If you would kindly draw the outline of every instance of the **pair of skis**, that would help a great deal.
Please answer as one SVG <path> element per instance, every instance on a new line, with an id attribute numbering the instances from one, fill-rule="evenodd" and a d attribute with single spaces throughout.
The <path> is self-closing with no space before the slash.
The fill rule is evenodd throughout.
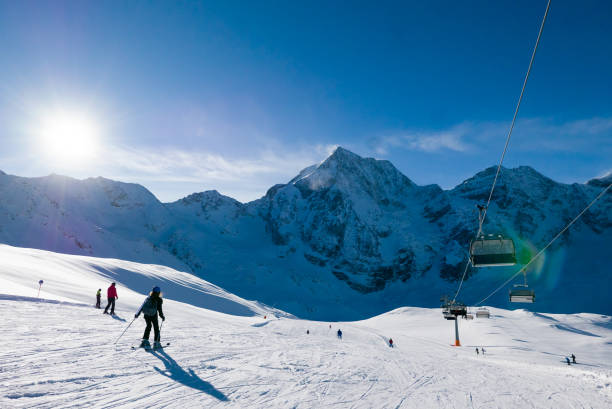
<path id="1" fill-rule="evenodd" d="M 135 345 L 131 347 L 132 350 L 136 350 L 141 348 L 145 350 L 145 351 L 149 351 L 162 350 L 170 345 L 169 341 L 165 343 L 163 343 L 158 346 L 148 344 L 135 346 Z"/>

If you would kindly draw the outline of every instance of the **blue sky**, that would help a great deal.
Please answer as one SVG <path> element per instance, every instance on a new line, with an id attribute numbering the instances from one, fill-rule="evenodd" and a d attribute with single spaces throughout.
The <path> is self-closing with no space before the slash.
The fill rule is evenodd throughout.
<path id="1" fill-rule="evenodd" d="M 53 172 L 78 177 L 101 176 L 143 184 L 163 201 L 172 201 L 193 192 L 214 189 L 243 201 L 259 198 L 271 185 L 288 181 L 304 167 L 324 159 L 337 144 L 364 156 L 388 159 L 418 184 L 437 183 L 447 189 L 498 161 L 546 4 L 539 1 L 333 2 L 129 2 L 43 1 L 0 2 L 0 170 L 24 176 L 39 176 Z M 612 171 L 612 3 L 604 1 L 553 1 L 505 165 L 528 165 L 561 182 L 581 182 Z M 87 160 L 54 157 L 39 139 L 46 119 L 58 112 L 89 119 L 99 143 Z"/>

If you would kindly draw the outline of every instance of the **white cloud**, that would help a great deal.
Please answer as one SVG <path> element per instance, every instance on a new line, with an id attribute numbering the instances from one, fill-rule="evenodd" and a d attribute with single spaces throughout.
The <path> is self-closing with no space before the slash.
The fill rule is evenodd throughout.
<path id="1" fill-rule="evenodd" d="M 530 118 L 518 120 L 515 126 L 510 143 L 510 149 L 533 152 L 540 151 L 549 151 L 568 152 L 602 150 L 608 151 L 612 150 L 612 118 L 594 118 L 563 122 L 559 123 L 547 118 Z M 465 122 L 440 130 L 411 130 L 397 131 L 375 139 L 373 149 L 378 155 L 387 155 L 391 149 L 400 149 L 430 153 L 445 151 L 452 151 L 462 153 L 472 153 L 488 151 L 493 147 L 497 147 L 501 150 L 505 142 L 510 122 Z"/>
<path id="2" fill-rule="evenodd" d="M 558 123 L 546 118 L 526 119 L 518 122 L 511 143 L 516 150 L 532 152 L 597 152 L 601 154 L 612 151 L 612 118 L 602 118 L 597 117 L 593 118 Z"/>
<path id="3" fill-rule="evenodd" d="M 388 154 L 390 149 L 397 148 L 415 151 L 420 151 L 430 153 L 446 150 L 461 152 L 465 152 L 473 149 L 465 140 L 466 135 L 470 128 L 464 124 L 460 124 L 446 130 L 438 131 L 416 130 L 408 130 L 399 132 L 395 132 L 377 139 L 373 150 L 380 155 Z"/>
<path id="4" fill-rule="evenodd" d="M 274 184 L 287 182 L 306 167 L 319 162 L 329 155 L 335 149 L 335 145 L 315 145 L 297 150 L 280 152 L 275 150 L 262 150 L 254 153 L 247 158 L 233 157 L 213 152 L 179 150 L 175 148 L 143 149 L 128 147 L 109 147 L 100 155 L 100 159 L 88 173 L 100 174 L 113 179 L 140 183 L 148 187 L 163 200 L 175 200 L 182 196 L 201 190 L 216 189 L 242 201 L 253 200 L 260 197 Z M 166 194 L 164 186 L 172 185 L 185 186 L 177 198 L 177 193 Z M 172 192 L 177 192 L 173 187 Z"/>

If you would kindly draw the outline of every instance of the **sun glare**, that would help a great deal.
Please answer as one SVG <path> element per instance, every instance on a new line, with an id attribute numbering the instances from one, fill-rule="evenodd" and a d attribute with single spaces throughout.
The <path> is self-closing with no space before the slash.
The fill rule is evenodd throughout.
<path id="1" fill-rule="evenodd" d="M 84 115 L 75 113 L 57 113 L 48 117 L 42 124 L 42 128 L 40 131 L 42 146 L 46 154 L 52 158 L 73 163 L 91 158 L 95 153 L 97 146 L 97 129 L 93 121 Z"/>

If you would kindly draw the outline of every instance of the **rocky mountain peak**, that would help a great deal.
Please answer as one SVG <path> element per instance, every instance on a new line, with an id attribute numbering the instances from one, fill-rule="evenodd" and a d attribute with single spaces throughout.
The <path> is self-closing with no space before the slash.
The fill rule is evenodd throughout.
<path id="1" fill-rule="evenodd" d="M 337 163 L 345 163 L 353 161 L 359 161 L 364 159 L 360 156 L 340 146 L 338 146 L 334 151 L 323 163 L 329 162 L 330 163 L 334 162 Z"/>
<path id="2" fill-rule="evenodd" d="M 388 199 L 389 197 L 403 194 L 405 190 L 414 187 L 413 182 L 396 169 L 389 161 L 370 158 L 364 158 L 339 146 L 327 159 L 320 164 L 305 169 L 295 178 L 290 182 L 303 192 L 316 191 L 332 188 L 332 187 L 347 194 L 360 194 L 364 193 L 371 197 L 380 200 Z"/>
<path id="3" fill-rule="evenodd" d="M 516 168 L 506 168 L 502 166 L 500 173 L 497 180 L 494 197 L 498 196 L 504 192 L 517 191 L 523 192 L 528 191 L 532 194 L 538 195 L 546 192 L 557 184 L 549 178 L 540 173 L 530 166 L 520 166 Z M 479 172 L 471 178 L 469 178 L 453 189 L 453 193 L 458 193 L 464 196 L 482 201 L 487 198 L 497 170 L 497 166 L 492 166 Z"/>
<path id="4" fill-rule="evenodd" d="M 606 187 L 612 183 L 612 172 L 611 172 L 606 175 L 598 178 L 594 178 L 588 181 L 586 184 L 590 186 L 597 187 L 605 188 Z"/>
<path id="5" fill-rule="evenodd" d="M 239 202 L 232 198 L 221 194 L 216 190 L 209 190 L 202 192 L 194 193 L 185 197 L 177 202 L 184 205 L 188 205 L 193 203 L 208 204 L 239 204 Z"/>
<path id="6" fill-rule="evenodd" d="M 226 211 L 230 213 L 234 213 L 240 210 L 243 206 L 243 204 L 232 198 L 221 194 L 216 190 L 210 190 L 202 192 L 194 193 L 175 202 L 166 205 L 173 211 L 192 213 L 198 214 L 202 212 L 206 213 L 222 211 L 220 212 Z"/>

